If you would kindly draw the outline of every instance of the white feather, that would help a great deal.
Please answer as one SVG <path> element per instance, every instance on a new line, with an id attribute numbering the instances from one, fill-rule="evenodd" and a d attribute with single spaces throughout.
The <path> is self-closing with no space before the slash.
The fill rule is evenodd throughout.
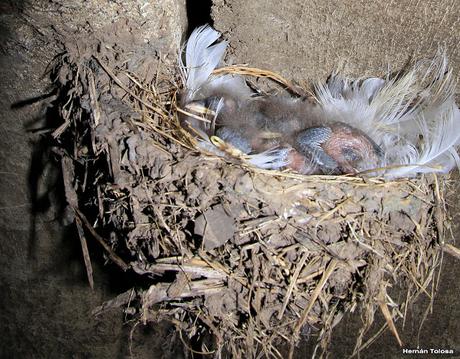
<path id="1" fill-rule="evenodd" d="M 457 165 L 460 169 L 460 160 L 455 147 L 460 143 L 460 111 L 452 100 L 449 108 L 442 112 L 436 122 L 429 123 L 422 115 L 417 121 L 419 125 L 419 130 L 423 140 L 418 149 L 397 164 L 403 166 L 392 169 L 389 169 L 384 175 L 388 177 L 406 177 L 413 176 L 419 173 L 425 173 L 429 172 L 438 173 L 447 173 Z"/>
<path id="2" fill-rule="evenodd" d="M 325 84 L 318 84 L 316 87 L 316 94 L 319 102 L 323 109 L 327 118 L 332 121 L 343 122 L 351 126 L 359 129 L 367 134 L 378 144 L 379 134 L 375 127 L 378 107 L 373 106 L 374 99 L 378 92 L 384 84 L 384 80 L 376 78 L 371 78 L 364 81 L 356 80 L 353 81 L 345 78 L 340 78 L 337 74 Z"/>
<path id="3" fill-rule="evenodd" d="M 188 92 L 188 96 L 190 97 L 205 84 L 208 79 L 221 60 L 225 52 L 227 45 L 226 41 L 215 43 L 221 35 L 215 30 L 208 25 L 204 25 L 194 30 L 186 44 L 185 49 L 185 65 L 182 59 L 181 53 L 179 56 L 179 64 L 184 82 Z"/>
<path id="4" fill-rule="evenodd" d="M 387 80 L 372 78 L 363 81 L 343 79 L 336 75 L 326 85 L 318 85 L 316 89 L 318 100 L 328 118 L 334 121 L 341 121 L 361 130 L 374 140 L 384 150 L 385 156 L 383 166 L 388 166 L 385 176 L 392 177 L 412 176 L 422 172 L 447 172 L 460 163 L 456 148 L 460 141 L 460 117 L 458 108 L 454 101 L 455 85 L 444 53 L 439 52 L 433 60 L 418 61 L 413 68 L 406 72 L 390 79 L 388 74 Z M 423 137 L 423 144 L 419 141 Z"/>
<path id="5" fill-rule="evenodd" d="M 451 170 L 456 164 L 460 164 L 456 148 L 460 141 L 460 113 L 454 99 L 455 85 L 445 55 L 440 51 L 433 60 L 419 61 L 402 79 L 409 78 L 414 79 L 411 87 L 407 89 L 408 98 L 412 98 L 412 104 L 402 106 L 398 113 L 397 106 L 393 112 L 397 114 L 389 120 L 384 119 L 388 132 L 393 135 L 393 141 L 389 141 L 386 147 L 387 157 L 387 165 L 395 167 L 384 174 L 389 177 L 408 177 L 421 173 L 432 172 L 445 173 Z M 402 145 L 402 150 L 400 154 L 394 153 L 394 145 Z"/>
<path id="6" fill-rule="evenodd" d="M 278 149 L 274 149 L 268 150 L 258 154 L 254 154 L 249 156 L 248 162 L 257 167 L 265 169 L 272 169 L 276 170 L 285 167 L 289 162 L 288 155 L 291 150 L 290 148 L 282 148 Z"/>

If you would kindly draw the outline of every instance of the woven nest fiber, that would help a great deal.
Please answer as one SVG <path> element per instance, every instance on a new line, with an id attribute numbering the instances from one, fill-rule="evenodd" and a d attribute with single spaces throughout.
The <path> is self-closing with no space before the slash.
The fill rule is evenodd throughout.
<path id="1" fill-rule="evenodd" d="M 93 285 L 91 261 L 86 242 L 91 236 L 101 244 L 108 261 L 146 278 L 149 285 L 131 289 L 96 309 L 97 314 L 111 307 L 122 307 L 138 322 L 167 320 L 174 323 L 185 345 L 190 346 L 191 341 L 202 343 L 199 351 L 219 357 L 292 357 L 300 337 L 309 335 L 318 339 L 318 351 L 326 356 L 333 328 L 346 312 L 361 313 L 364 325 L 357 335 L 355 353 L 372 343 L 376 336 L 369 333 L 376 311 L 382 311 L 386 324 L 376 334 L 389 327 L 399 344 L 398 326 L 411 302 L 422 293 L 432 298 L 446 233 L 446 212 L 444 196 L 447 179 L 431 175 L 395 181 L 345 176 L 304 176 L 291 172 L 268 171 L 254 168 L 237 156 L 217 157 L 198 148 L 194 137 L 180 127 L 176 97 L 181 88 L 176 69 L 158 62 L 137 62 L 134 72 L 129 61 L 95 52 L 84 56 L 70 48 L 56 63 L 56 80 L 60 89 L 62 124 L 53 134 L 57 142 L 56 151 L 60 157 L 67 200 L 81 240 L 89 281 Z M 259 70 L 238 68 L 239 73 L 269 77 L 285 84 L 277 75 Z M 396 284 L 408 293 L 401 302 L 392 297 L 391 289 Z"/>

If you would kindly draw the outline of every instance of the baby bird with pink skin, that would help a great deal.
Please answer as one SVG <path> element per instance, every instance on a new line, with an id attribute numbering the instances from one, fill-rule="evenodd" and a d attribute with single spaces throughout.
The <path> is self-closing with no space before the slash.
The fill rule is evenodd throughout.
<path id="1" fill-rule="evenodd" d="M 220 34 L 209 26 L 201 26 L 192 33 L 185 47 L 185 63 L 181 55 L 179 60 L 185 87 L 180 99 L 180 106 L 188 115 L 181 115 L 181 122 L 184 127 L 201 136 L 200 145 L 208 150 L 213 148 L 210 138 L 215 135 L 247 157 L 249 162 L 258 167 L 277 170 L 288 168 L 302 174 L 364 174 L 391 177 L 406 177 L 425 172 L 447 172 L 460 163 L 456 148 L 460 141 L 460 112 L 454 100 L 455 86 L 445 58 L 441 53 L 434 60 L 419 62 L 409 71 L 392 79 L 371 78 L 353 81 L 336 75 L 330 78 L 328 83 L 316 86 L 316 102 L 303 98 L 287 96 L 261 95 L 250 89 L 243 77 L 235 75 L 212 75 L 213 71 L 219 66 L 227 45 L 225 41 L 218 41 Z"/>

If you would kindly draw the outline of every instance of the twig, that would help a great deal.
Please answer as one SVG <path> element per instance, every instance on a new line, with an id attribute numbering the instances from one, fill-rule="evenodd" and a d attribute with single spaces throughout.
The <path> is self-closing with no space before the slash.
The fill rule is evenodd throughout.
<path id="1" fill-rule="evenodd" d="M 297 283 L 297 280 L 304 265 L 308 257 L 309 253 L 308 251 L 304 251 L 304 252 L 299 262 L 296 267 L 294 274 L 292 276 L 291 281 L 284 299 L 283 305 L 281 309 L 278 314 L 278 320 L 281 320 L 284 313 L 288 304 L 293 290 Z"/>
<path id="2" fill-rule="evenodd" d="M 386 293 L 386 292 L 383 285 L 379 295 L 378 303 L 381 310 L 386 321 L 388 326 L 398 342 L 399 346 L 402 347 L 402 344 L 403 345 L 396 327 L 393 320 L 393 317 L 389 310 L 385 299 Z"/>
<path id="3" fill-rule="evenodd" d="M 289 359 L 293 359 L 295 344 L 299 336 L 300 331 L 302 327 L 307 319 L 308 315 L 313 307 L 322 290 L 330 277 L 336 268 L 338 262 L 336 259 L 332 259 L 324 272 L 322 277 L 319 282 L 312 294 L 308 305 L 302 313 L 300 318 L 297 322 L 294 328 L 294 332 L 290 347 L 289 354 Z"/>
<path id="4" fill-rule="evenodd" d="M 305 94 L 305 90 L 300 91 L 290 82 L 278 74 L 274 72 L 268 70 L 264 70 L 245 66 L 227 66 L 216 69 L 212 73 L 218 75 L 216 74 L 233 73 L 257 77 L 262 77 L 269 78 L 276 82 L 283 85 L 287 88 L 293 93 L 297 95 L 304 96 Z"/>
<path id="5" fill-rule="evenodd" d="M 460 249 L 450 244 L 446 243 L 442 246 L 443 251 L 444 251 L 455 258 L 460 260 Z"/>
<path id="6" fill-rule="evenodd" d="M 75 223 L 77 227 L 77 231 L 79 236 L 82 249 L 85 266 L 88 280 L 91 289 L 94 289 L 93 271 L 90 257 L 88 249 L 86 240 L 82 226 L 81 220 L 77 217 L 75 217 Z"/>
<path id="7" fill-rule="evenodd" d="M 106 251 L 110 259 L 116 264 L 124 271 L 126 271 L 131 267 L 123 261 L 119 256 L 115 254 L 111 247 L 107 244 L 106 240 L 102 237 L 96 232 L 82 212 L 78 208 L 72 207 L 85 226 L 90 232 L 95 239 L 99 242 Z"/>
<path id="8" fill-rule="evenodd" d="M 138 96 L 135 94 L 123 84 L 109 68 L 97 57 L 93 55 L 93 57 L 114 82 L 121 88 L 126 92 L 145 106 L 149 109 L 163 116 L 167 116 L 167 113 L 157 108 L 152 106 L 144 101 Z"/>

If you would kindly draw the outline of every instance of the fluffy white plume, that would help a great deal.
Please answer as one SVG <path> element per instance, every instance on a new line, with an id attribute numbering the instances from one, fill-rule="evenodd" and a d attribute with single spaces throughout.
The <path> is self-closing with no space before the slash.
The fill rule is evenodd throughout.
<path id="1" fill-rule="evenodd" d="M 439 52 L 434 59 L 420 61 L 409 71 L 387 80 L 372 78 L 363 81 L 344 79 L 336 75 L 331 78 L 327 84 L 317 86 L 317 97 L 328 118 L 337 121 L 341 121 L 361 130 L 374 140 L 385 151 L 385 162 L 386 170 L 383 174 L 388 177 L 412 176 L 424 172 L 447 172 L 460 162 L 455 148 L 460 142 L 460 114 L 454 99 L 455 85 L 444 54 Z"/>
<path id="2" fill-rule="evenodd" d="M 182 59 L 182 52 L 179 56 L 179 64 L 184 82 L 188 92 L 188 96 L 193 97 L 194 93 L 202 87 L 208 80 L 211 74 L 218 65 L 224 54 L 227 46 L 227 42 L 223 41 L 216 43 L 221 34 L 208 25 L 203 25 L 193 31 L 185 46 L 185 65 Z"/>
<path id="3" fill-rule="evenodd" d="M 265 151 L 261 153 L 246 156 L 247 162 L 258 168 L 267 169 L 278 170 L 284 167 L 288 164 L 288 157 L 290 149 L 286 148 L 279 149 L 273 149 Z M 198 146 L 202 149 L 207 152 L 212 153 L 218 156 L 225 157 L 226 153 L 218 148 L 209 141 L 203 140 L 198 140 Z"/>
<path id="4" fill-rule="evenodd" d="M 276 170 L 280 169 L 288 164 L 288 156 L 290 149 L 288 148 L 283 148 L 279 149 L 274 149 L 262 152 L 263 153 L 256 154 L 249 156 L 248 162 L 257 167 L 265 169 L 271 169 Z"/>
<path id="5" fill-rule="evenodd" d="M 443 104 L 442 108 L 439 112 L 436 122 L 425 118 L 423 113 L 418 116 L 417 121 L 421 138 L 418 148 L 413 145 L 414 151 L 405 157 L 399 159 L 399 163 L 395 161 L 395 165 L 399 164 L 402 167 L 390 169 L 384 174 L 389 177 L 405 177 L 414 175 L 418 173 L 436 172 L 441 173 L 447 173 L 457 165 L 460 169 L 460 160 L 456 148 L 460 141 L 460 111 L 452 100 L 450 104 Z"/>

